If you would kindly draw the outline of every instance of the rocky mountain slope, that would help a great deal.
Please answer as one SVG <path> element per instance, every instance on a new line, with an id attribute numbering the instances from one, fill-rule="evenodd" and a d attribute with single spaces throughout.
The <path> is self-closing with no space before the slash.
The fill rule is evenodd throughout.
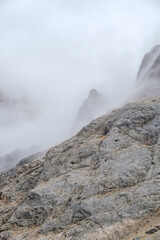
<path id="1" fill-rule="evenodd" d="M 7 172 L 0 175 L 0 205 L 1 239 L 65 239 L 69 240 L 92 239 L 123 239 L 129 234 L 137 230 L 143 225 L 153 218 L 159 220 L 160 200 L 160 99 L 138 102 L 128 104 L 122 108 L 114 111 L 109 115 L 105 115 L 93 121 L 81 130 L 77 135 L 65 142 L 49 150 L 44 158 L 36 159 L 31 159 L 31 161 L 22 161 L 14 168 Z"/>
<path id="2" fill-rule="evenodd" d="M 152 96 L 149 90 L 149 98 L 142 96 L 142 100 L 135 101 L 127 104 L 123 107 L 115 110 L 96 119 L 86 126 L 75 136 L 59 145 L 52 148 L 44 155 L 34 155 L 19 162 L 15 167 L 8 171 L 0 174 L 0 239 L 7 240 L 91 240 L 95 239 L 100 240 L 160 240 L 160 94 L 158 97 L 158 87 L 156 94 Z M 146 75 L 140 73 L 149 66 L 147 60 L 140 69 L 139 76 Z M 143 91 L 139 92 L 139 97 L 144 94 L 144 87 Z M 143 83 L 149 80 L 142 77 Z M 159 85 L 158 78 L 153 80 Z M 148 89 L 154 91 L 154 83 L 152 88 Z"/>

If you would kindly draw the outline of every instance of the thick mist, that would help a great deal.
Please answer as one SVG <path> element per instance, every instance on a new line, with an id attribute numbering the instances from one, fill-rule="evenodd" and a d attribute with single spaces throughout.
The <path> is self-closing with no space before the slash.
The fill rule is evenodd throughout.
<path id="1" fill-rule="evenodd" d="M 148 51 L 156 44 L 160 42 L 160 6 L 159 1 L 149 0 L 99 0 L 84 0 L 80 1 L 70 0 L 48 0 L 44 1 L 40 0 L 2 0 L 0 3 L 0 90 L 7 95 L 17 99 L 27 98 L 35 110 L 35 114 L 33 118 L 28 118 L 22 117 L 21 121 L 16 122 L 0 126 L 0 153 L 1 155 L 20 148 L 29 148 L 36 145 L 43 149 L 47 148 L 64 140 L 70 136 L 70 131 L 76 118 L 78 110 L 92 88 L 96 89 L 105 95 L 112 102 L 113 107 L 117 106 L 127 99 L 134 89 L 138 69 L 144 54 Z M 7 121 L 6 114 L 2 115 L 3 121 Z M 16 109 L 14 114 L 19 115 L 17 107 Z"/>

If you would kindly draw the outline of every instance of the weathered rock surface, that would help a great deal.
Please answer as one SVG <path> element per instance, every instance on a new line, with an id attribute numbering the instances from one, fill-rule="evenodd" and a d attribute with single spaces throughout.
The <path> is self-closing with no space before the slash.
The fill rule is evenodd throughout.
<path id="1" fill-rule="evenodd" d="M 44 158 L 36 158 L 20 162 L 16 167 L 7 172 L 1 173 L 0 178 L 0 239 L 17 240 L 25 239 L 86 240 L 96 239 L 99 240 L 106 239 L 110 240 L 127 239 L 132 239 L 129 234 L 136 231 L 141 227 L 154 218 L 160 221 L 160 99 L 155 99 L 127 104 L 123 108 L 115 110 L 110 115 L 105 115 L 93 121 L 82 129 L 77 135 L 65 142 L 49 150 Z"/>

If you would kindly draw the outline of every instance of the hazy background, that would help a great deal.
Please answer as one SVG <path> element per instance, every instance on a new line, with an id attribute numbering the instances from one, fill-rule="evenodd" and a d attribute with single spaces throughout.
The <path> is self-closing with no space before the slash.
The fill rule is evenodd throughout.
<path id="1" fill-rule="evenodd" d="M 160 43 L 160 2 L 155 0 L 66 0 L 0 0 L 0 90 L 13 97 L 19 98 L 26 97 L 30 101 L 37 111 L 33 119 L 22 119 L 18 123 L 4 125 L 0 126 L 0 155 L 18 148 L 28 148 L 34 145 L 40 145 L 44 148 L 56 144 L 68 137 L 76 117 L 77 112 L 82 102 L 87 96 L 90 89 L 95 88 L 104 94 L 113 101 L 114 106 L 124 101 L 133 91 L 137 72 L 141 61 L 144 54 L 152 48 L 155 44 Z"/>

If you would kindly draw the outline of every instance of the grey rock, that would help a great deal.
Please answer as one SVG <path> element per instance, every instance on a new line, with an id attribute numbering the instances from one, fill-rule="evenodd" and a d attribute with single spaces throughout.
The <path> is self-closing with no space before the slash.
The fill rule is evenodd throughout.
<path id="1" fill-rule="evenodd" d="M 10 233 L 8 232 L 4 233 L 1 233 L 0 236 L 0 240 L 8 240 L 10 236 Z"/>
<path id="2" fill-rule="evenodd" d="M 132 240 L 142 240 L 142 235 L 141 237 L 137 237 Z"/>
<path id="3" fill-rule="evenodd" d="M 152 217 L 156 215 L 160 208 L 160 114 L 160 98 L 155 101 L 149 100 L 127 104 L 123 107 L 114 111 L 108 115 L 104 115 L 98 118 L 85 127 L 75 136 L 59 145 L 52 148 L 46 153 L 45 157 L 30 158 L 22 161 L 14 168 L 7 172 L 0 175 L 0 190 L 1 188 L 0 206 L 1 230 L 4 234 L 10 231 L 10 239 L 23 239 L 23 233 L 28 232 L 32 239 L 64 239 L 69 240 L 110 239 L 123 239 L 131 232 L 138 228 L 137 224 L 146 220 L 151 221 Z"/>

